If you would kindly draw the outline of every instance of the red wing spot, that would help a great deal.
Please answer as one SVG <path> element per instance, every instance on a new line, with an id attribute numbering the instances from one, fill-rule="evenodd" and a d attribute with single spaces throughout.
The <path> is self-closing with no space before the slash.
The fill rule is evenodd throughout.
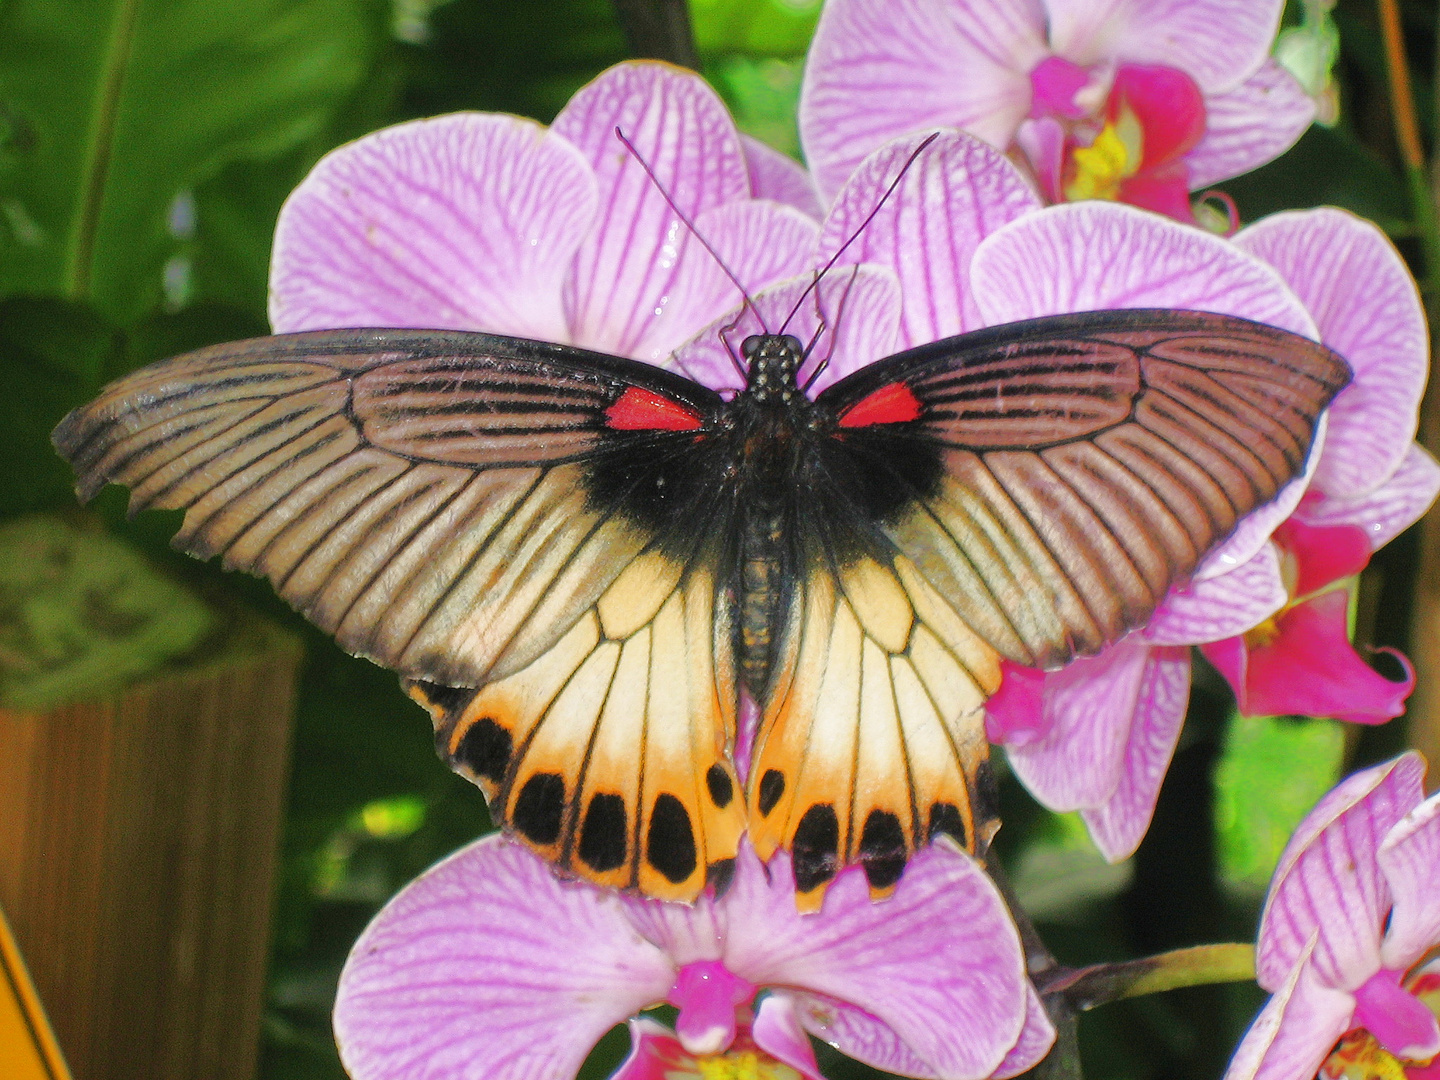
<path id="1" fill-rule="evenodd" d="M 880 387 L 841 412 L 838 423 L 842 427 L 855 427 L 911 421 L 919 419 L 921 414 L 921 404 L 907 385 L 897 381 Z"/>
<path id="2" fill-rule="evenodd" d="M 701 428 L 702 420 L 699 414 L 679 402 L 644 388 L 631 386 L 605 412 L 608 427 L 619 430 L 667 430 L 672 431 L 695 430 Z"/>

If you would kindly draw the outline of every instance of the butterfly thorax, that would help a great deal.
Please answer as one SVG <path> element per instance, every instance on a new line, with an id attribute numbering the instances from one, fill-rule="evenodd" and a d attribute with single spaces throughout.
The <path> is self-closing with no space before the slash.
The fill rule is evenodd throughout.
<path id="1" fill-rule="evenodd" d="M 812 404 L 798 385 L 798 372 L 804 358 L 800 341 L 790 335 L 758 335 L 746 339 L 741 350 L 749 363 L 747 386 L 731 406 L 737 437 L 735 462 L 741 521 L 735 590 L 737 602 L 736 650 L 743 679 L 752 696 L 760 700 L 770 678 L 778 643 L 779 623 L 799 558 L 794 546 L 794 520 L 800 480 L 805 476 L 808 438 L 816 414 Z"/>

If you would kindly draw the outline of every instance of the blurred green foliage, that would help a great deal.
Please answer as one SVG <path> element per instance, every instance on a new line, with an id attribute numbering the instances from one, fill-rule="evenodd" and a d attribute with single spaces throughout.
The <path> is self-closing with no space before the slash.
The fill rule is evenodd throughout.
<path id="1" fill-rule="evenodd" d="M 549 120 L 579 86 L 626 55 L 625 37 L 607 0 L 227 0 L 5 0 L 0 7 L 0 520 L 73 504 L 70 473 L 49 448 L 48 430 L 108 380 L 148 361 L 210 343 L 263 333 L 270 234 L 283 198 L 324 152 L 371 129 L 406 119 L 460 109 L 505 110 Z M 96 515 L 177 578 L 228 591 L 304 636 L 309 656 L 301 689 L 262 1059 L 263 1080 L 341 1078 L 327 1017 L 337 975 L 350 944 L 384 898 L 434 860 L 491 827 L 478 791 L 438 764 L 425 716 L 401 695 L 391 674 L 344 655 L 275 599 L 268 586 L 172 555 L 166 546 L 179 515 L 151 513 L 126 522 L 123 493 L 111 488 L 96 501 Z M 1037 912 L 1043 933 L 1064 962 L 1085 963 L 1253 934 L 1256 896 L 1288 829 L 1338 770 L 1344 749 L 1334 727 L 1280 719 L 1232 723 L 1230 698 L 1202 665 L 1190 718 L 1145 845 L 1124 867 L 1106 867 L 1072 820 L 1043 813 L 1007 778 L 999 848 Z M 1397 168 L 1373 3 L 1339 0 L 1338 123 L 1311 131 L 1289 155 L 1227 185 L 1246 221 L 1278 209 L 1332 202 L 1377 219 L 1413 257 L 1406 190 Z M 795 99 L 820 0 L 691 0 L 701 65 L 750 133 L 796 155 Z M 1086 1017 L 1081 1033 L 1090 1078 L 1215 1077 L 1260 998 L 1252 986 L 1187 991 L 1111 1006 Z M 1403 541 L 1384 552 L 1376 643 L 1401 645 L 1414 548 Z M 1434 0 L 1407 0 L 1404 9 L 1421 115 L 1433 125 Z M 624 1033 L 615 1031 L 594 1055 L 586 1077 L 602 1077 L 625 1052 Z M 1394 751 L 1394 727 L 1364 734 L 1351 764 Z M 874 1074 L 822 1050 L 832 1080 Z"/>

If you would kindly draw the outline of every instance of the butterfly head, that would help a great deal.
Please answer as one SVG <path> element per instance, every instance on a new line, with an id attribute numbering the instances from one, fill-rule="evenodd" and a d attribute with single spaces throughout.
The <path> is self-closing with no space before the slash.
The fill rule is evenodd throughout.
<path id="1" fill-rule="evenodd" d="M 789 401 L 799 393 L 798 380 L 799 369 L 804 360 L 803 345 L 797 337 L 787 334 L 764 334 L 747 336 L 741 344 L 741 353 L 748 366 L 747 393 L 760 403 Z"/>

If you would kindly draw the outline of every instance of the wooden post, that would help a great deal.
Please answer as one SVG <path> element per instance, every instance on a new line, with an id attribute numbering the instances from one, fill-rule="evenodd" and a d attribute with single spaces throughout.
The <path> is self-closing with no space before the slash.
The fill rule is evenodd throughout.
<path id="1" fill-rule="evenodd" d="M 300 649 L 293 637 L 244 612 L 215 610 L 196 618 L 195 598 L 167 581 L 134 599 L 135 557 L 103 588 L 94 582 L 95 552 L 59 559 L 47 602 L 35 606 L 33 589 L 18 602 L 4 590 L 7 527 L 0 531 L 0 667 L 14 667 L 14 614 L 28 638 L 47 642 L 55 592 L 79 595 L 101 627 L 112 655 L 101 664 L 71 640 L 49 651 L 83 667 L 90 682 L 108 673 L 123 683 L 97 696 L 77 694 L 46 706 L 0 707 L 0 898 L 76 1080 L 249 1080 L 254 1076 L 268 947 L 268 932 Z M 55 531 L 54 519 L 26 519 L 30 542 L 45 546 L 115 544 L 84 529 L 68 540 Z M 19 698 L 41 683 L 54 698 L 55 666 L 20 663 Z M 116 640 L 144 637 L 152 671 L 139 677 Z M 88 580 L 78 591 L 60 580 L 77 573 Z"/>

